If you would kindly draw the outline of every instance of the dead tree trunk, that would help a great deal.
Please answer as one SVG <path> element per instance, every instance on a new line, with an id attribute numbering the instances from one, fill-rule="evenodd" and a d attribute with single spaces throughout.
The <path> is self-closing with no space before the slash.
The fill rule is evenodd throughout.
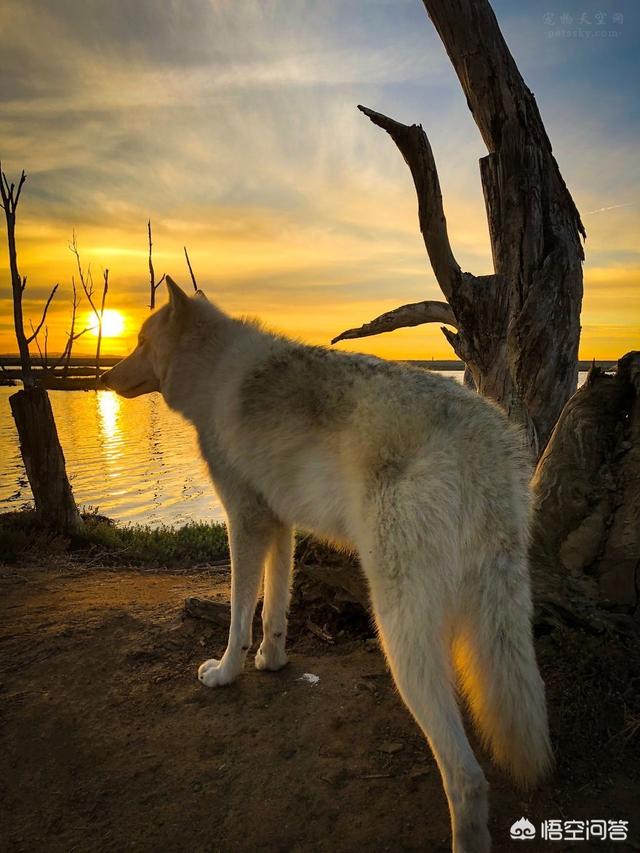
<path id="1" fill-rule="evenodd" d="M 0 193 L 6 220 L 14 313 L 14 324 L 20 354 L 24 389 L 9 397 L 11 408 L 18 432 L 22 456 L 34 499 L 36 514 L 43 523 L 66 532 L 77 532 L 83 524 L 66 474 L 65 462 L 48 396 L 45 390 L 37 387 L 31 368 L 29 345 L 38 335 L 45 322 L 48 309 L 57 289 L 55 284 L 45 305 L 40 322 L 29 337 L 25 336 L 22 301 L 27 278 L 21 278 L 18 268 L 15 233 L 16 209 L 26 177 L 23 171 L 17 187 L 9 182 L 0 167 Z"/>
<path id="2" fill-rule="evenodd" d="M 546 589 L 554 589 L 566 599 L 573 592 L 601 602 L 613 609 L 634 613 L 638 609 L 640 590 L 640 352 L 630 352 L 620 360 L 614 376 L 593 367 L 586 382 L 565 407 L 536 470 L 532 485 L 537 503 L 532 554 L 537 585 L 544 599 Z"/>
<path id="3" fill-rule="evenodd" d="M 477 276 L 461 271 L 449 242 L 437 172 L 429 141 L 421 126 L 406 126 L 365 107 L 359 109 L 392 137 L 411 170 L 418 197 L 420 227 L 431 263 L 453 318 L 445 321 L 458 331 L 443 328 L 444 335 L 468 368 L 479 392 L 499 402 L 510 416 L 525 427 L 534 458 L 543 450 L 562 409 L 576 388 L 583 257 L 580 235 L 585 233 L 578 213 L 560 173 L 533 96 L 518 71 L 487 0 L 423 0 L 458 75 L 472 113 L 490 153 L 479 162 L 494 262 L 494 275 Z M 442 321 L 443 303 L 418 303 L 411 314 L 404 305 L 384 330 L 371 331 L 383 318 L 339 335 L 334 341 L 421 323 Z"/>
<path id="4" fill-rule="evenodd" d="M 55 422 L 46 390 L 36 387 L 20 390 L 10 397 L 11 408 L 18 432 L 22 457 L 34 497 L 37 518 L 43 524 L 54 529 L 74 533 L 81 529 L 82 523 L 66 473 L 64 454 L 60 445 Z"/>

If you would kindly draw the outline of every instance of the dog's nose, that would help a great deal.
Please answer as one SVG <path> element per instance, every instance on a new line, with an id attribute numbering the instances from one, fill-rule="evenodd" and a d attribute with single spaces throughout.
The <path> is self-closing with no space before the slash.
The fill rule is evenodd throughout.
<path id="1" fill-rule="evenodd" d="M 110 375 L 111 371 L 112 370 L 108 370 L 101 374 L 100 378 L 102 385 L 103 385 L 108 388 L 110 387 L 109 384 L 108 379 Z"/>

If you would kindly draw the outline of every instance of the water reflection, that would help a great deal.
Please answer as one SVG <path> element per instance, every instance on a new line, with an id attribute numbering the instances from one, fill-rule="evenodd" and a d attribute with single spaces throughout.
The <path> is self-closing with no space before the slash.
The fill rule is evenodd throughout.
<path id="1" fill-rule="evenodd" d="M 118 415 L 121 405 L 120 398 L 113 392 L 101 390 L 96 392 L 96 396 L 100 426 L 105 442 L 113 443 L 119 436 Z"/>
<path id="2" fill-rule="evenodd" d="M 155 526 L 163 523 L 183 524 L 190 520 L 222 520 L 223 512 L 198 451 L 193 428 L 177 415 L 169 410 L 159 394 L 153 394 L 130 400 L 117 397 L 113 392 L 105 390 L 96 392 L 49 392 L 69 475 L 77 502 L 84 507 L 97 507 L 100 512 L 121 521 L 145 522 Z M 0 511 L 21 506 L 32 498 L 20 456 L 17 437 L 8 399 L 13 389 L 0 387 Z"/>

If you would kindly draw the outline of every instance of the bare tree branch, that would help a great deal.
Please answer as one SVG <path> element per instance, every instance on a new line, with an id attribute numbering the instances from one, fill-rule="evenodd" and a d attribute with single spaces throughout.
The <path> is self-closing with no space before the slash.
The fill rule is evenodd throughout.
<path id="1" fill-rule="evenodd" d="M 48 309 L 52 300 L 54 297 L 59 285 L 55 284 L 49 296 L 44 308 L 42 316 L 40 322 L 36 328 L 31 336 L 26 338 L 27 344 L 31 343 L 35 340 L 45 321 Z M 30 325 L 33 331 L 33 324 Z"/>
<path id="2" fill-rule="evenodd" d="M 429 141 L 421 125 L 404 125 L 382 114 L 360 105 L 358 107 L 372 122 L 386 131 L 393 139 L 410 169 L 415 185 L 418 201 L 419 225 L 430 260 L 439 285 L 446 298 L 450 300 L 461 274 L 461 270 L 453 254 L 449 240 L 437 170 Z"/>
<path id="3" fill-rule="evenodd" d="M 194 291 L 198 292 L 198 286 L 192 269 L 187 250 L 186 246 L 184 246 L 184 252 L 186 260 L 189 270 L 193 286 L 194 287 Z"/>
<path id="4" fill-rule="evenodd" d="M 155 272 L 152 259 L 152 237 L 151 222 L 149 219 L 148 224 L 148 241 L 149 251 L 148 260 L 150 280 L 150 300 L 149 307 L 152 311 L 155 307 L 155 293 L 165 279 L 165 274 L 163 274 L 159 281 L 155 283 Z"/>
<path id="5" fill-rule="evenodd" d="M 14 200 L 14 207 L 17 206 L 22 189 L 23 186 L 26 180 L 26 175 L 23 169 L 19 181 Z"/>
<path id="6" fill-rule="evenodd" d="M 38 335 L 34 328 L 32 321 L 30 319 L 29 323 L 33 333 L 29 340 L 35 342 L 37 350 L 41 360 L 42 365 L 44 366 L 44 360 L 43 355 L 38 338 Z"/>
<path id="7" fill-rule="evenodd" d="M 66 363 L 63 372 L 65 376 L 68 371 L 73 343 L 87 332 L 91 330 L 92 327 L 86 327 L 79 332 L 72 334 L 67 333 L 67 341 L 63 351 L 56 361 L 52 364 L 51 369 L 53 372 L 66 358 Z"/>
<path id="8" fill-rule="evenodd" d="M 94 287 L 90 265 L 87 269 L 86 276 L 82 267 L 75 232 L 74 230 L 69 248 L 76 257 L 77 267 L 81 285 L 97 321 L 97 326 L 98 330 L 96 352 L 96 379 L 99 379 L 100 371 L 100 356 L 102 337 L 103 318 L 108 287 L 109 270 L 105 269 L 103 273 L 103 288 L 100 308 L 98 309 L 93 299 Z"/>
<path id="9" fill-rule="evenodd" d="M 79 278 L 82 287 L 88 300 L 96 319 L 99 319 L 99 313 L 92 299 L 94 290 L 90 265 L 88 268 L 86 274 L 82 267 L 75 231 L 72 234 L 72 239 L 69 245 L 71 252 L 75 255 Z"/>
<path id="10" fill-rule="evenodd" d="M 108 290 L 108 284 L 109 270 L 105 268 L 103 275 L 103 281 L 104 281 L 101 301 L 100 312 L 98 316 L 98 334 L 96 354 L 96 380 L 99 380 L 100 372 L 100 355 L 102 339 L 103 320 L 106 298 Z"/>
<path id="11" fill-rule="evenodd" d="M 18 265 L 16 240 L 15 236 L 16 210 L 21 189 L 26 179 L 26 173 L 22 171 L 18 186 L 18 191 L 14 194 L 15 185 L 9 182 L 0 162 L 0 195 L 5 216 L 12 294 L 14 326 L 20 357 L 22 372 L 22 380 L 25 388 L 34 387 L 34 382 L 29 351 L 29 344 L 25 333 L 22 300 L 27 279 L 20 276 Z"/>
<path id="12" fill-rule="evenodd" d="M 433 322 L 443 323 L 457 327 L 457 322 L 453 311 L 449 304 L 445 302 L 428 300 L 423 302 L 408 304 L 387 312 L 358 328 L 348 329 L 332 339 L 331 343 L 335 345 L 338 341 L 365 337 L 393 331 L 400 328 L 410 327 Z"/>
<path id="13" fill-rule="evenodd" d="M 65 347 L 61 356 L 53 366 L 53 370 L 60 364 L 64 362 L 63 375 L 67 375 L 69 370 L 71 355 L 74 342 L 91 328 L 87 327 L 77 334 L 75 331 L 75 326 L 77 314 L 77 310 L 80 303 L 75 282 L 75 278 L 72 275 L 72 311 L 70 329 Z"/>

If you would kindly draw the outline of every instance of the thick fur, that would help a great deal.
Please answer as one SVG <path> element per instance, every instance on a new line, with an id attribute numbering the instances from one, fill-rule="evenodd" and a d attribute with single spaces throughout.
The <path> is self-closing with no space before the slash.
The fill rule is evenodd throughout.
<path id="1" fill-rule="evenodd" d="M 551 762 L 543 684 L 536 663 L 531 634 L 531 602 L 527 556 L 529 529 L 528 473 L 519 438 L 498 408 L 456 383 L 420 369 L 301 344 L 263 330 L 257 324 L 232 319 L 199 295 L 189 298 L 169 279 L 170 303 L 144 322 L 137 350 L 105 375 L 105 384 L 127 397 L 160 389 L 167 403 L 193 423 L 213 481 L 227 512 L 232 562 L 232 619 L 228 646 L 221 660 L 210 659 L 201 665 L 198 678 L 207 686 L 230 684 L 242 671 L 250 645 L 253 613 L 264 576 L 263 639 L 254 660 L 258 669 L 278 669 L 285 664 L 286 615 L 293 558 L 293 529 L 298 526 L 336 543 L 357 549 L 367 578 L 380 638 L 399 692 L 428 739 L 440 769 L 449 804 L 455 853 L 484 853 L 489 850 L 487 784 L 466 737 L 456 697 L 456 682 L 467 700 L 475 723 L 497 762 L 524 785 L 534 785 Z"/>

